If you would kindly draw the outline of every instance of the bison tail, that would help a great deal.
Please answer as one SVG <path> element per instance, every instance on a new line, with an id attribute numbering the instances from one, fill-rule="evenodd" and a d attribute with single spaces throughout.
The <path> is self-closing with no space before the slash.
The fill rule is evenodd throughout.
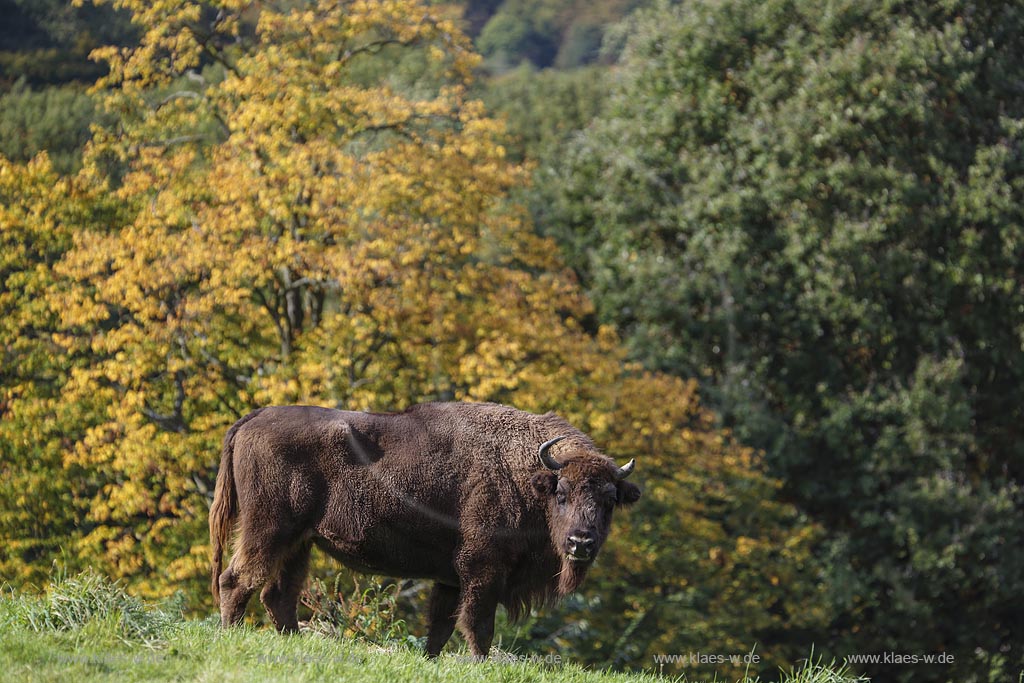
<path id="1" fill-rule="evenodd" d="M 212 554 L 211 572 L 212 576 L 211 588 L 216 606 L 220 604 L 219 577 L 222 571 L 222 559 L 232 525 L 237 513 L 237 494 L 235 488 L 233 473 L 233 459 L 234 439 L 240 427 L 258 414 L 261 410 L 257 410 L 239 420 L 228 430 L 223 443 L 221 463 L 216 480 L 214 496 L 209 515 L 209 525 Z"/>

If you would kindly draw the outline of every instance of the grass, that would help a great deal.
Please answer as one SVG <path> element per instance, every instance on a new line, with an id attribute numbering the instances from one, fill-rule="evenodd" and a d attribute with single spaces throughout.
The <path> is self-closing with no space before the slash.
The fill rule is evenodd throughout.
<path id="1" fill-rule="evenodd" d="M 126 592 L 118 582 L 114 582 L 94 572 L 84 572 L 72 577 L 57 573 L 44 596 L 16 596 L 13 592 L 4 599 L 0 619 L 0 625 L 20 627 L 36 633 L 66 633 L 79 640 L 92 637 L 119 641 L 127 645 L 158 646 L 176 624 L 181 622 L 180 611 L 172 601 L 152 607 Z"/>
<path id="2" fill-rule="evenodd" d="M 688 679 L 661 677 L 654 673 L 620 673 L 586 670 L 570 663 L 562 666 L 503 662 L 471 663 L 458 654 L 446 654 L 431 662 L 408 639 L 396 644 L 382 645 L 312 631 L 293 636 L 281 636 L 269 629 L 244 626 L 228 630 L 219 629 L 216 619 L 186 620 L 175 602 L 149 605 L 128 594 L 120 585 L 92 572 L 73 577 L 57 576 L 43 596 L 18 595 L 8 590 L 0 599 L 0 679 L 26 681 L 66 680 L 129 683 L 136 681 L 308 681 L 462 683 L 652 683 L 666 680 L 683 682 Z M 811 664 L 783 676 L 785 683 L 855 683 L 858 679 L 831 666 Z M 739 683 L 758 683 L 750 678 Z"/>

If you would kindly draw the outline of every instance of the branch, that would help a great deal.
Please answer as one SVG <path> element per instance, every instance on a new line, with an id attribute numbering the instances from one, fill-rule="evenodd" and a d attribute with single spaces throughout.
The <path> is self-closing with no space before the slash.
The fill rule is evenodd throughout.
<path id="1" fill-rule="evenodd" d="M 176 390 L 172 414 L 161 414 L 145 405 L 141 410 L 142 414 L 168 432 L 187 433 L 189 430 L 183 416 L 183 407 L 185 399 L 185 392 L 183 384 L 184 378 L 184 372 L 178 371 L 174 376 Z"/>
<path id="2" fill-rule="evenodd" d="M 396 38 L 382 39 L 365 44 L 356 48 L 339 51 L 337 59 L 344 66 L 351 58 L 365 53 L 376 54 L 385 47 L 392 45 L 397 45 L 405 47 L 413 44 L 417 41 L 402 41 Z"/>
<path id="3" fill-rule="evenodd" d="M 284 358 L 288 356 L 290 352 L 290 340 L 287 335 L 287 332 L 282 325 L 279 314 L 279 308 L 271 305 L 269 301 L 261 289 L 257 288 L 253 290 L 260 302 L 270 315 L 276 327 L 281 345 L 282 357 Z"/>
<path id="4" fill-rule="evenodd" d="M 189 29 L 197 39 L 197 43 L 208 56 L 236 76 L 241 76 L 236 66 L 232 63 L 223 55 L 219 49 L 211 47 L 214 37 L 218 35 L 215 27 L 213 32 L 205 32 L 194 26 L 189 26 Z"/>
<path id="5" fill-rule="evenodd" d="M 184 135 L 157 141 L 139 143 L 130 147 L 130 151 L 134 153 L 140 148 L 151 147 L 168 147 L 183 143 L 200 141 L 208 137 L 200 134 L 194 134 L 190 135 Z"/>
<path id="6" fill-rule="evenodd" d="M 158 103 L 155 108 L 157 110 L 171 102 L 178 99 L 187 99 L 200 100 L 204 97 L 199 93 L 194 91 L 185 90 L 176 92 L 170 94 Z"/>

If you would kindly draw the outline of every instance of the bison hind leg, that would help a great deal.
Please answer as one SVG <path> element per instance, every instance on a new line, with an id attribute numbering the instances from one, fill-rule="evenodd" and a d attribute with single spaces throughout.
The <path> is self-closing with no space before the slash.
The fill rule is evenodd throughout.
<path id="1" fill-rule="evenodd" d="M 294 632 L 298 630 L 297 613 L 297 603 L 307 575 L 310 557 L 311 546 L 309 542 L 303 542 L 284 558 L 277 573 L 264 586 L 260 598 L 279 632 Z"/>
<path id="2" fill-rule="evenodd" d="M 238 547 L 228 567 L 219 577 L 221 621 L 223 627 L 235 626 L 243 619 L 248 601 L 257 589 L 264 587 L 261 598 L 278 630 L 298 630 L 295 615 L 297 598 L 306 574 L 310 547 L 308 542 L 288 545 L 280 542 L 273 534 L 263 537 L 243 532 Z"/>
<path id="3" fill-rule="evenodd" d="M 219 577 L 221 625 L 225 628 L 236 625 L 241 622 L 248 602 L 254 592 L 256 587 L 237 571 L 233 561 L 229 566 Z"/>

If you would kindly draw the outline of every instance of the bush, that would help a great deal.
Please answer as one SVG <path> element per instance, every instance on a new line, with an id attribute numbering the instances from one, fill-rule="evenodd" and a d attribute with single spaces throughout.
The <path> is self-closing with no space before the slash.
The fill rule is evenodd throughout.
<path id="1" fill-rule="evenodd" d="M 341 581 L 344 575 L 339 574 L 335 579 L 332 591 L 326 589 L 322 581 L 316 578 L 301 596 L 301 604 L 313 612 L 306 625 L 307 630 L 338 638 L 356 638 L 378 645 L 401 643 L 411 644 L 415 639 L 410 635 L 405 621 L 397 618 L 396 613 L 399 589 L 397 584 L 374 584 L 362 590 L 357 580 L 350 594 L 346 596 L 341 589 Z"/>

